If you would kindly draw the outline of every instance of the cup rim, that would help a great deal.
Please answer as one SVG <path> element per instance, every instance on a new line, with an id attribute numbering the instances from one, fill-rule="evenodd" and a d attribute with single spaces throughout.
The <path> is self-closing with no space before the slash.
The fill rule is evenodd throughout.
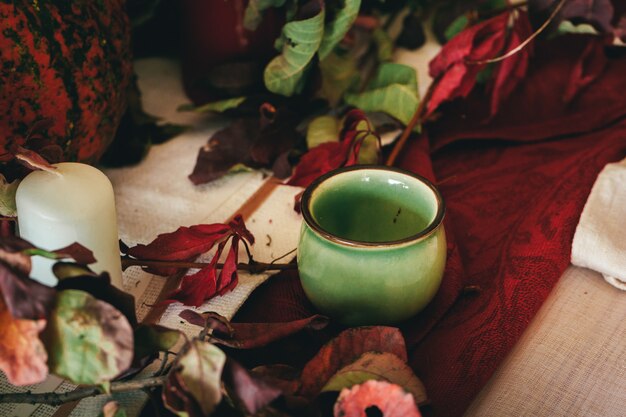
<path id="1" fill-rule="evenodd" d="M 315 179 L 304 191 L 301 200 L 301 210 L 305 223 L 316 232 L 325 238 L 333 242 L 343 245 L 355 247 L 386 247 L 404 244 L 425 239 L 434 233 L 442 224 L 445 214 L 445 203 L 439 191 L 433 183 L 421 175 L 400 168 L 378 165 L 354 165 L 339 168 L 328 172 Z M 338 236 L 324 229 L 313 217 L 310 210 L 310 204 L 313 192 L 325 181 L 332 177 L 343 173 L 359 170 L 372 170 L 389 171 L 409 176 L 425 184 L 434 194 L 437 206 L 437 211 L 434 218 L 430 221 L 427 227 L 417 233 L 401 239 L 389 241 L 377 242 L 362 241 L 349 239 Z"/>

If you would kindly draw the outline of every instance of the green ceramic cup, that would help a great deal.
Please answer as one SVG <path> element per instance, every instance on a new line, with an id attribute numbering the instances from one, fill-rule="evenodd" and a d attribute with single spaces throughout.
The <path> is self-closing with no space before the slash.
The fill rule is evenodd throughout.
<path id="1" fill-rule="evenodd" d="M 443 220 L 445 209 L 441 195 L 431 182 L 415 174 L 395 168 L 376 166 L 352 166 L 335 170 L 320 177 L 306 189 L 302 197 L 302 212 L 304 220 L 301 230 L 297 256 L 299 273 L 304 290 L 311 302 L 322 312 L 346 325 L 366 325 L 395 323 L 415 315 L 431 301 L 440 286 L 446 261 L 446 244 Z"/>

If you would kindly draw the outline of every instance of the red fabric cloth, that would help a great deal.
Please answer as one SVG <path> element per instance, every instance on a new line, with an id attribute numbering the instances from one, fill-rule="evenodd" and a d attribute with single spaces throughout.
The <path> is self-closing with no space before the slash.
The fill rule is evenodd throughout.
<path id="1" fill-rule="evenodd" d="M 426 127 L 430 140 L 424 136 L 410 143 L 399 162 L 399 166 L 436 178 L 447 205 L 446 227 L 450 242 L 447 267 L 442 287 L 431 304 L 417 317 L 401 325 L 410 351 L 410 364 L 425 384 L 431 401 L 429 413 L 435 416 L 460 416 L 523 332 L 569 263 L 573 234 L 584 204 L 597 175 L 606 163 L 622 159 L 626 151 L 626 58 L 608 59 L 591 83 L 582 85 L 572 99 L 571 78 L 586 69 L 585 58 L 591 49 L 603 49 L 601 42 L 580 36 L 559 39 L 538 47 L 528 77 L 495 118 L 488 120 L 489 98 L 476 93 L 464 102 L 453 103 L 443 110 L 443 118 Z M 296 277 L 284 275 L 267 283 L 254 294 L 236 319 L 243 321 L 284 321 L 300 318 L 312 312 Z"/>

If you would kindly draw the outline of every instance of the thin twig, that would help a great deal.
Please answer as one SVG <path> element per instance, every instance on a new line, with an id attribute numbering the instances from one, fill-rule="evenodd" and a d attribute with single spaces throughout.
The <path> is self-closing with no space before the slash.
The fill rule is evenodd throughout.
<path id="1" fill-rule="evenodd" d="M 153 260 L 141 260 L 128 257 L 121 257 L 123 271 L 124 270 L 129 267 L 135 266 L 146 267 L 171 268 L 184 269 L 200 269 L 209 265 L 211 263 L 203 262 L 167 261 Z M 237 269 L 247 271 L 251 273 L 260 273 L 274 270 L 278 271 L 285 270 L 289 270 L 297 267 L 293 264 L 278 264 L 266 263 L 254 261 L 254 263 L 241 263 L 237 264 Z M 222 269 L 224 265 L 223 263 L 216 263 L 216 269 Z"/>
<path id="2" fill-rule="evenodd" d="M 64 393 L 56 393 L 52 392 L 42 393 L 33 393 L 29 392 L 0 394 L 0 403 L 17 403 L 40 404 L 48 404 L 54 406 L 58 406 L 65 403 L 77 401 L 84 398 L 107 394 L 101 386 L 91 386 Z M 165 376 L 154 377 L 136 380 L 113 382 L 110 387 L 110 392 L 115 393 L 139 390 L 152 387 L 156 387 L 164 385 L 166 378 Z"/>
<path id="3" fill-rule="evenodd" d="M 470 60 L 465 61 L 467 64 L 476 65 L 482 65 L 486 64 L 499 62 L 504 60 L 514 55 L 523 49 L 531 42 L 540 34 L 544 31 L 555 18 L 558 13 L 562 8 L 567 0 L 560 0 L 560 1 L 545 22 L 533 33 L 525 40 L 516 47 L 512 49 L 503 55 L 494 58 L 476 61 Z"/>
<path id="4" fill-rule="evenodd" d="M 298 250 L 295 248 L 286 253 L 274 259 L 270 262 L 270 265 L 273 265 L 278 261 L 288 256 Z"/>
<path id="5" fill-rule="evenodd" d="M 396 160 L 406 143 L 416 125 L 421 123 L 427 108 L 428 101 L 432 95 L 434 88 L 438 81 L 438 79 L 434 79 L 431 83 L 425 95 L 420 102 L 416 110 L 411 119 L 405 128 L 400 138 L 399 138 L 386 161 L 386 166 L 392 166 L 395 164 Z"/>

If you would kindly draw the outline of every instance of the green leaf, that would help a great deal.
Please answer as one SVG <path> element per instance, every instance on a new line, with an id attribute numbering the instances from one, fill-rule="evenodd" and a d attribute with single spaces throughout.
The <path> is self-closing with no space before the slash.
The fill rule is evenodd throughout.
<path id="1" fill-rule="evenodd" d="M 358 154 L 358 164 L 380 164 L 380 154 L 379 139 L 374 133 L 369 133 L 363 140 L 361 147 Z M 357 124 L 356 130 L 371 131 L 371 122 L 364 120 Z"/>
<path id="2" fill-rule="evenodd" d="M 49 354 L 48 363 L 51 372 L 68 379 L 77 384 L 102 384 L 112 379 L 130 366 L 133 356 L 133 334 L 131 326 L 125 316 L 109 304 L 96 299 L 84 291 L 74 290 L 66 290 L 58 293 L 57 301 L 44 334 Z"/>
<path id="3" fill-rule="evenodd" d="M 365 92 L 358 94 L 346 94 L 345 99 L 346 103 L 357 107 L 365 111 L 374 112 L 378 111 L 386 113 L 397 119 L 406 125 L 410 120 L 417 108 L 419 103 L 416 73 L 414 68 L 405 65 L 393 63 L 383 63 L 380 67 L 375 77 L 370 83 Z"/>
<path id="4" fill-rule="evenodd" d="M 356 60 L 350 53 L 340 54 L 333 52 L 324 59 L 319 64 L 322 80 L 322 84 L 318 94 L 329 102 L 331 106 L 336 106 L 340 101 L 344 94 L 357 84 L 359 79 L 358 70 L 356 66 Z"/>
<path id="5" fill-rule="evenodd" d="M 376 46 L 377 50 L 377 56 L 379 61 L 383 62 L 391 60 L 393 55 L 393 42 L 387 32 L 380 28 L 376 28 L 372 33 L 372 38 Z"/>
<path id="6" fill-rule="evenodd" d="M 368 352 L 358 358 L 355 362 L 340 369 L 327 383 L 322 389 L 322 392 L 335 391 L 340 391 L 344 388 L 349 388 L 355 385 L 360 384 L 368 380 L 373 380 L 386 381 L 400 386 L 413 395 L 415 402 L 418 404 L 424 403 L 427 399 L 426 391 L 423 384 L 415 375 L 411 368 L 401 359 L 395 355 L 390 353 Z"/>
<path id="7" fill-rule="evenodd" d="M 10 183 L 6 179 L 4 175 L 0 174 L 0 215 L 8 217 L 14 217 L 17 215 L 15 199 L 15 195 L 20 181 L 16 180 Z"/>
<path id="8" fill-rule="evenodd" d="M 195 106 L 192 104 L 186 104 L 179 106 L 177 110 L 183 112 L 190 112 L 203 113 L 212 112 L 221 113 L 227 110 L 236 108 L 242 103 L 246 100 L 246 97 L 235 97 L 237 98 L 232 98 L 214 102 L 212 102 L 199 106 Z"/>
<path id="9" fill-rule="evenodd" d="M 558 35 L 566 34 L 581 34 L 598 35 L 598 31 L 591 25 L 586 23 L 575 24 L 570 21 L 564 21 L 559 24 L 557 31 Z"/>
<path id="10" fill-rule="evenodd" d="M 332 51 L 337 44 L 341 41 L 352 25 L 358 15 L 361 3 L 361 0 L 344 0 L 342 7 L 335 11 L 334 19 L 325 25 L 323 38 L 318 53 L 321 60 L 325 59 Z"/>
<path id="11" fill-rule="evenodd" d="M 285 4 L 285 0 L 250 0 L 245 10 L 244 15 L 244 19 L 243 24 L 246 29 L 252 31 L 256 30 L 262 21 L 263 17 L 263 11 L 269 8 L 274 7 L 281 7 Z"/>
<path id="12" fill-rule="evenodd" d="M 339 140 L 340 126 L 339 120 L 336 117 L 327 115 L 317 117 L 310 122 L 307 128 L 306 141 L 308 149 L 311 149 L 323 143 L 333 141 L 335 142 Z"/>
<path id="13" fill-rule="evenodd" d="M 466 15 L 460 15 L 447 27 L 443 35 L 449 40 L 465 29 L 469 25 L 469 21 Z"/>
<path id="14" fill-rule="evenodd" d="M 274 93 L 289 96 L 300 92 L 304 84 L 305 71 L 309 65 L 320 45 L 324 31 L 324 8 L 312 17 L 302 20 L 289 22 L 283 28 L 282 39 L 285 39 L 282 48 L 282 53 L 271 61 L 264 70 L 264 81 L 268 90 Z"/>
<path id="15" fill-rule="evenodd" d="M 177 330 L 171 329 L 157 325 L 140 324 L 135 330 L 134 335 L 135 357 L 139 358 L 146 357 L 159 352 L 170 350 L 179 340 L 181 333 Z"/>
<path id="16" fill-rule="evenodd" d="M 172 369 L 163 390 L 163 395 L 165 406 L 179 416 L 209 416 L 222 399 L 221 386 L 221 377 L 226 359 L 225 354 L 215 346 L 207 342 L 196 339 L 185 345 L 172 365 Z"/>

